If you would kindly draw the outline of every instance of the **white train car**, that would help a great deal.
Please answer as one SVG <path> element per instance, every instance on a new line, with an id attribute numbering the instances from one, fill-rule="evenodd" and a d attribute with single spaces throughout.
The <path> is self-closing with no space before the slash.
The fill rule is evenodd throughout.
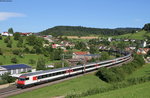
<path id="1" fill-rule="evenodd" d="M 115 59 L 103 61 L 95 63 L 93 63 L 82 65 L 78 65 L 70 67 L 59 68 L 55 69 L 42 71 L 34 72 L 23 74 L 19 77 L 16 83 L 16 86 L 19 88 L 23 88 L 28 86 L 33 85 L 39 84 L 44 82 L 51 81 L 56 79 L 60 79 L 70 76 L 83 73 L 97 69 L 101 67 L 106 67 L 115 65 L 126 61 L 130 59 L 131 58 L 131 54 L 127 54 L 126 56 L 120 57 Z"/>

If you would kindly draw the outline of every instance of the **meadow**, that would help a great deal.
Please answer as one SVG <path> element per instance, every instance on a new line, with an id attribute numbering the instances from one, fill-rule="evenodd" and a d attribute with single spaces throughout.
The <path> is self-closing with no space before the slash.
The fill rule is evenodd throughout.
<path id="1" fill-rule="evenodd" d="M 149 86 L 150 82 L 145 82 L 147 83 L 144 83 L 136 85 L 131 86 L 126 88 L 122 88 L 120 89 L 107 92 L 100 94 L 98 94 L 90 96 L 84 97 L 87 98 L 150 98 L 150 92 L 149 94 L 150 88 L 150 84 Z"/>
<path id="2" fill-rule="evenodd" d="M 27 98 L 25 97 L 32 98 L 48 98 L 56 96 L 64 96 L 68 94 L 71 94 L 78 93 L 86 91 L 90 89 L 101 87 L 108 87 L 112 84 L 109 84 L 101 80 L 92 73 L 92 74 L 83 75 L 83 76 L 66 81 L 60 83 L 45 87 L 35 90 L 34 90 L 30 92 L 26 92 L 15 96 L 11 96 L 10 98 Z M 137 87 L 137 92 L 139 92 L 141 88 L 142 90 L 146 93 L 142 96 L 145 96 L 144 98 L 148 98 L 146 96 L 150 96 L 150 94 L 147 92 L 150 90 L 149 87 L 150 86 L 149 84 L 150 82 L 146 82 L 148 83 L 144 83 L 132 86 L 129 87 L 116 90 L 108 92 L 105 92 L 111 95 L 111 93 L 112 92 L 113 92 L 112 94 L 117 94 L 112 98 L 117 98 L 115 97 L 122 95 L 123 92 L 124 96 L 127 94 L 129 94 L 128 96 L 131 97 L 133 97 L 129 95 L 132 94 L 134 94 L 135 98 L 137 96 L 141 96 L 143 95 L 137 95 L 140 93 L 136 93 L 136 90 L 135 90 Z M 143 67 L 137 70 L 127 78 L 142 76 L 144 76 L 149 75 L 150 71 L 150 64 L 145 64 Z M 100 95 L 101 97 L 101 94 L 96 94 L 98 95 L 92 95 L 91 98 L 99 98 Z M 107 95 L 106 97 L 104 96 L 108 94 L 102 93 L 104 98 L 107 98 Z M 118 91 L 121 94 L 119 95 L 118 95 Z M 142 88 L 140 87 L 144 87 Z"/>
<path id="3" fill-rule="evenodd" d="M 140 31 L 136 33 L 131 34 L 133 33 L 131 33 L 117 36 L 111 36 L 114 38 L 122 38 L 135 39 L 144 40 L 145 39 L 144 36 L 146 35 L 150 36 L 150 33 L 148 33 L 145 31 Z"/>

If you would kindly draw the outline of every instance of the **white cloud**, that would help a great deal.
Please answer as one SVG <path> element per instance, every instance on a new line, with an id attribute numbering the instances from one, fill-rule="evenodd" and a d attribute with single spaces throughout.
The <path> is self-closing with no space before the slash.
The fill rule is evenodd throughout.
<path id="1" fill-rule="evenodd" d="M 20 13 L 8 12 L 0 12 L 0 21 L 6 20 L 13 17 L 23 17 L 27 15 L 25 15 Z"/>

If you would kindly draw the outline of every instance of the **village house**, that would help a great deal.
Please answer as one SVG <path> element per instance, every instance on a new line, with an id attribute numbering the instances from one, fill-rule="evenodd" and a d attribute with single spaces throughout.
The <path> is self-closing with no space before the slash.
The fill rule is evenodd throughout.
<path id="1" fill-rule="evenodd" d="M 79 51 L 81 52 L 73 52 L 73 54 L 72 58 L 75 59 L 82 59 L 89 60 L 93 57 L 87 56 L 87 55 L 91 54 L 89 52 L 85 52 Z"/>
<path id="2" fill-rule="evenodd" d="M 137 50 L 137 54 L 143 54 L 143 55 L 147 54 L 148 51 L 150 51 L 150 48 L 140 48 Z"/>
<path id="3" fill-rule="evenodd" d="M 51 43 L 55 41 L 52 40 L 52 35 L 46 35 L 41 37 L 45 38 L 44 39 Z"/>
<path id="4" fill-rule="evenodd" d="M 0 34 L 3 36 L 13 36 L 13 34 L 11 34 L 8 32 L 4 32 Z"/>
<path id="5" fill-rule="evenodd" d="M 60 42 L 61 46 L 68 47 L 66 46 L 73 47 L 76 45 L 67 41 L 61 41 L 61 44 Z"/>
<path id="6" fill-rule="evenodd" d="M 22 36 L 29 36 L 33 34 L 34 33 L 28 32 L 30 33 L 18 33 Z"/>

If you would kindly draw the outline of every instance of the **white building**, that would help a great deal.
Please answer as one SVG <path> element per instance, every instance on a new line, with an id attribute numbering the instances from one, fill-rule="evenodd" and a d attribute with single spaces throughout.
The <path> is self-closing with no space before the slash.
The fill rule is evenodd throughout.
<path id="1" fill-rule="evenodd" d="M 1 75 L 8 72 L 12 75 L 13 74 L 18 74 L 22 72 L 26 72 L 31 71 L 32 68 L 30 66 L 23 64 L 17 64 L 15 65 L 1 65 L 0 68 L 0 75 Z"/>
<path id="2" fill-rule="evenodd" d="M 4 32 L 0 34 L 3 36 L 13 36 L 13 34 L 11 34 L 8 32 Z"/>

